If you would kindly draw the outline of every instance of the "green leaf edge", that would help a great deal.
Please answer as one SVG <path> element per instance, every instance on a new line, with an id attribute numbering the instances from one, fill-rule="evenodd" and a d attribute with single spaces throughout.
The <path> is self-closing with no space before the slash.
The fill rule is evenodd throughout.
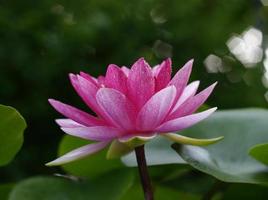
<path id="1" fill-rule="evenodd" d="M 267 150 L 268 148 L 268 143 L 262 143 L 255 145 L 250 148 L 248 154 L 252 157 L 259 162 L 264 164 L 267 165 L 268 165 L 268 156 L 267 158 L 267 162 L 263 162 L 265 161 L 259 159 L 256 155 L 255 152 L 256 154 L 256 150 L 258 150 L 263 147 L 266 146 L 267 146 Z"/>
<path id="2" fill-rule="evenodd" d="M 1 163 L 0 162 L 0 167 L 3 166 L 7 165 L 8 164 L 12 161 L 19 151 L 23 145 L 24 141 L 24 133 L 27 127 L 27 124 L 25 119 L 15 107 L 14 109 L 14 107 L 1 104 L 0 103 L 0 107 L 4 107 L 3 108 L 12 110 L 12 112 L 18 116 L 21 120 L 22 129 L 21 132 L 22 133 L 20 139 L 21 137 L 21 142 L 19 144 L 17 148 L 17 152 L 5 162 Z"/>

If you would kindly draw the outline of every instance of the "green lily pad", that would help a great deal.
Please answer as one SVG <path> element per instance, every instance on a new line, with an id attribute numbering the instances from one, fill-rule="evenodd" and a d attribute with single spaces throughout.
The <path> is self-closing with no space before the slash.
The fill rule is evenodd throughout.
<path id="1" fill-rule="evenodd" d="M 233 184 L 225 191 L 223 195 L 222 200 L 263 200 L 268 199 L 268 188 L 264 186 L 255 185 L 245 184 Z"/>
<path id="2" fill-rule="evenodd" d="M 160 183 L 165 186 L 171 187 L 182 192 L 190 194 L 195 194 L 200 196 L 204 196 L 212 189 L 210 188 L 214 188 L 218 181 L 213 177 L 193 169 L 189 166 L 188 167 L 188 173 L 185 169 L 185 171 L 181 170 L 181 174 L 177 175 L 171 179 L 165 179 L 163 180 L 165 181 Z M 177 168 L 178 168 L 182 167 L 180 165 L 178 166 L 177 164 Z"/>
<path id="3" fill-rule="evenodd" d="M 183 199 L 192 200 L 200 200 L 201 198 L 201 197 L 195 194 L 186 193 L 179 191 L 176 190 L 171 188 L 161 186 L 157 186 L 159 187 L 156 187 L 155 194 L 156 200 L 162 200 L 166 199 L 173 200 Z"/>
<path id="4" fill-rule="evenodd" d="M 106 156 L 107 152 L 107 148 L 97 153 L 89 156 L 83 159 L 75 161 L 74 162 L 63 165 L 62 166 L 63 169 L 68 173 L 76 176 L 85 177 L 95 177 L 103 173 L 119 168 L 123 166 L 122 162 L 118 159 L 107 160 Z M 75 137 L 67 135 L 65 135 L 62 140 L 59 147 L 59 156 L 60 156 L 74 149 L 90 143 L 89 141 L 85 140 Z"/>
<path id="5" fill-rule="evenodd" d="M 162 200 L 166 199 L 171 200 L 185 199 L 190 200 L 200 200 L 201 198 L 201 197 L 195 194 L 186 193 L 181 191 L 178 191 L 172 188 L 160 186 L 158 185 L 154 187 L 154 199 L 157 200 Z M 134 184 L 120 200 L 137 200 L 144 199 L 144 197 L 142 189 L 140 185 L 138 184 Z"/>
<path id="6" fill-rule="evenodd" d="M 91 181 L 73 181 L 68 179 L 55 177 L 36 177 L 25 180 L 15 186 L 10 195 L 9 200 L 64 200 L 83 200 L 87 199 L 102 200 L 120 200 L 123 195 L 127 192 L 133 183 L 134 177 L 131 171 L 127 170 L 122 170 L 120 171 L 113 171 L 112 173 L 108 173 L 95 179 Z"/>
<path id="7" fill-rule="evenodd" d="M 189 136 L 195 136 L 199 138 L 208 138 L 215 137 L 220 135 L 224 136 L 224 140 L 216 144 L 206 147 L 201 147 L 185 145 L 180 145 L 174 144 L 173 147 L 184 160 L 196 169 L 211 175 L 223 181 L 230 182 L 250 183 L 259 184 L 268 184 L 268 167 L 257 161 L 248 155 L 249 149 L 254 145 L 268 141 L 268 111 L 264 109 L 241 109 L 239 110 L 233 110 L 217 112 L 206 120 L 191 128 L 184 131 L 183 134 L 187 134 Z"/>
<path id="8" fill-rule="evenodd" d="M 4 184 L 0 185 L 0 199 L 3 200 L 8 200 L 8 197 L 13 188 L 15 184 L 10 183 L 8 184 Z"/>
<path id="9" fill-rule="evenodd" d="M 250 155 L 257 160 L 267 165 L 268 165 L 268 143 L 264 143 L 266 144 L 259 144 L 255 146 L 252 147 L 249 152 Z"/>
<path id="10" fill-rule="evenodd" d="M 6 165 L 7 164 L 13 159 L 16 154 L 20 149 L 23 143 L 23 133 L 26 127 L 26 123 L 22 116 L 18 113 L 18 111 L 13 108 L 8 106 L 0 105 L 0 158 L 0 166 Z"/>

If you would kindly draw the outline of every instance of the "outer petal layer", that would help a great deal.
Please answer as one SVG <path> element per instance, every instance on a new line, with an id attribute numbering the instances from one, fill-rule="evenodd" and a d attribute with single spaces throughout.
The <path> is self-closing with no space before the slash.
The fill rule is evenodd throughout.
<path id="1" fill-rule="evenodd" d="M 70 119 L 59 119 L 55 120 L 58 125 L 65 128 L 72 128 L 79 127 L 83 127 L 83 125 L 76 122 Z"/>
<path id="2" fill-rule="evenodd" d="M 147 131 L 153 130 L 156 127 L 160 125 L 160 124 L 165 118 L 173 104 L 174 100 L 176 96 L 176 90 L 175 86 L 170 86 L 160 91 L 153 96 L 152 97 L 143 107 L 139 113 L 137 117 L 136 126 L 138 130 Z"/>
<path id="3" fill-rule="evenodd" d="M 66 133 L 73 136 L 79 137 L 84 139 L 98 141 L 111 140 L 115 138 L 120 137 L 121 133 L 120 130 L 117 129 L 112 127 L 102 126 L 96 126 L 92 127 L 78 127 L 68 128 L 62 127 L 61 129 Z"/>
<path id="4" fill-rule="evenodd" d="M 173 112 L 181 105 L 187 100 L 191 97 L 195 95 L 199 85 L 200 81 L 195 81 L 191 83 L 187 86 L 186 87 L 183 92 L 179 99 L 175 105 L 172 112 Z"/>
<path id="5" fill-rule="evenodd" d="M 175 110 L 169 118 L 170 119 L 172 119 L 185 116 L 190 114 L 196 111 L 207 99 L 213 90 L 216 85 L 216 83 L 213 84 L 201 92 L 194 96 L 190 98 L 184 103 L 176 110 Z"/>
<path id="6" fill-rule="evenodd" d="M 156 134 L 155 133 L 151 133 L 146 135 L 142 136 L 144 135 L 140 135 L 130 136 L 130 135 L 123 137 L 119 138 L 119 140 L 118 141 L 134 149 L 136 147 L 144 144 L 155 137 L 156 137 Z"/>
<path id="7" fill-rule="evenodd" d="M 91 126 L 104 125 L 104 122 L 101 120 L 93 116 L 78 109 L 71 106 L 52 99 L 49 99 L 49 103 L 60 113 L 66 117 L 71 119 L 78 123 L 79 123 L 86 126 Z"/>
<path id="8" fill-rule="evenodd" d="M 211 109 L 198 113 L 175 119 L 171 120 L 166 122 L 155 130 L 161 133 L 174 132 L 182 130 L 194 125 L 195 124 L 201 121 L 206 118 L 214 112 L 217 108 L 211 108 Z"/>
<path id="9" fill-rule="evenodd" d="M 70 74 L 70 79 L 73 86 L 79 95 L 88 106 L 96 113 L 101 116 L 101 115 L 100 111 L 96 102 L 95 96 L 99 88 L 97 86 L 87 79 L 83 77 L 78 75 L 76 76 L 72 74 Z"/>
<path id="10" fill-rule="evenodd" d="M 97 79 L 84 72 L 81 71 L 80 74 L 80 76 L 86 79 L 96 86 L 98 86 L 98 84 Z"/>
<path id="11" fill-rule="evenodd" d="M 95 153 L 99 151 L 109 144 L 109 142 L 100 142 L 98 143 L 90 144 L 79 148 L 72 151 L 53 161 L 46 164 L 48 166 L 53 166 L 62 165 L 79 159 L 83 158 L 87 156 Z"/>
<path id="12" fill-rule="evenodd" d="M 174 85 L 176 87 L 177 91 L 177 97 L 181 97 L 180 96 L 182 93 L 187 84 L 188 81 L 192 70 L 193 60 L 190 60 L 179 70 L 170 82 L 169 85 Z"/>
<path id="13" fill-rule="evenodd" d="M 177 134 L 173 133 L 169 133 L 167 134 L 163 134 L 163 137 L 165 137 L 174 142 L 181 144 L 189 145 L 202 146 L 206 146 L 217 142 L 223 139 L 225 137 L 221 137 L 206 139 L 202 139 L 192 138 Z"/>
<path id="14" fill-rule="evenodd" d="M 106 157 L 108 159 L 120 158 L 120 157 L 125 155 L 131 152 L 132 150 L 133 152 L 133 148 L 132 148 L 126 144 L 122 143 L 117 140 L 114 140 L 111 144 L 107 152 Z"/>

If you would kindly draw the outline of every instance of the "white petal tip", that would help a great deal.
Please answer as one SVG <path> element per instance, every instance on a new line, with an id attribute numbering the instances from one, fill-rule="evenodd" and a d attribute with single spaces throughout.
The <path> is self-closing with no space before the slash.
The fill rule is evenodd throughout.
<path id="1" fill-rule="evenodd" d="M 70 73 L 68 74 L 70 78 L 77 76 L 76 75 L 72 73 Z"/>
<path id="2" fill-rule="evenodd" d="M 209 109 L 213 112 L 217 110 L 218 108 L 219 107 L 216 107 Z"/>
<path id="3" fill-rule="evenodd" d="M 53 104 L 58 103 L 58 101 L 54 99 L 50 98 L 49 97 L 48 101 L 53 107 Z"/>
<path id="4" fill-rule="evenodd" d="M 48 167 L 52 167 L 57 166 L 62 164 L 57 162 L 56 162 L 52 161 L 47 163 L 44 165 Z"/>
<path id="5" fill-rule="evenodd" d="M 210 86 L 214 88 L 218 83 L 217 81 Z"/>

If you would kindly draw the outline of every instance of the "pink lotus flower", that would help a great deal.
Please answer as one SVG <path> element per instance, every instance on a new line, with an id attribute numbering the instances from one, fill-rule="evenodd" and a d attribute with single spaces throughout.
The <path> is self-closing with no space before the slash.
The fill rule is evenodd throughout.
<path id="1" fill-rule="evenodd" d="M 55 100 L 49 99 L 50 104 L 60 113 L 67 118 L 55 120 L 64 132 L 70 135 L 98 142 L 87 145 L 70 152 L 63 156 L 47 164 L 48 165 L 58 165 L 73 161 L 94 153 L 110 145 L 108 153 L 108 157 L 112 157 L 119 156 L 132 150 L 137 146 L 143 144 L 150 139 L 158 135 L 165 137 L 179 143 L 197 145 L 206 145 L 217 141 L 222 138 L 206 139 L 193 139 L 173 133 L 187 128 L 197 123 L 206 118 L 216 110 L 216 107 L 199 113 L 195 113 L 197 110 L 205 101 L 211 93 L 216 84 L 216 82 L 204 90 L 196 94 L 199 85 L 199 81 L 195 81 L 187 85 L 192 69 L 193 60 L 188 61 L 177 73 L 171 80 L 171 61 L 169 58 L 153 68 L 142 58 L 133 64 L 131 69 L 124 67 L 119 67 L 113 64 L 109 64 L 105 77 L 101 76 L 96 79 L 88 74 L 82 72 L 78 75 L 70 74 L 71 83 L 76 91 L 90 109 L 96 113 L 96 117 L 74 107 L 65 104 Z"/>

